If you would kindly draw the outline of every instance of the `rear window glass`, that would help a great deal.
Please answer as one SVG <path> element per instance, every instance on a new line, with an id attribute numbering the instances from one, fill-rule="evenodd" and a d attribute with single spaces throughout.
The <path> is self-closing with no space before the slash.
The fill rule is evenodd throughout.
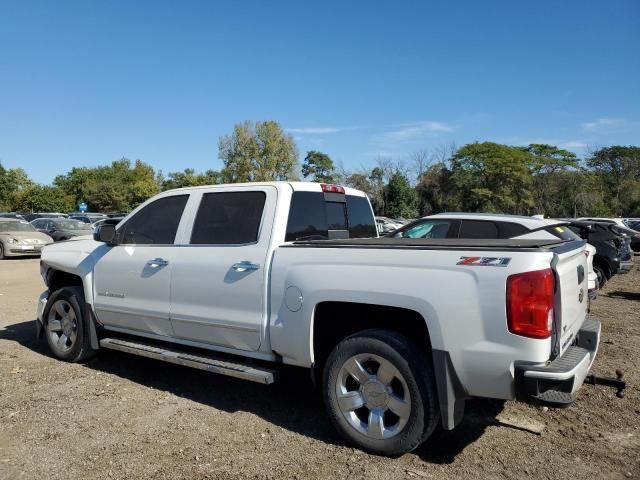
<path id="1" fill-rule="evenodd" d="M 328 230 L 347 230 L 346 204 L 341 202 L 326 202 L 325 205 L 327 220 Z"/>
<path id="2" fill-rule="evenodd" d="M 363 197 L 348 195 L 346 199 L 348 218 L 348 227 L 350 238 L 369 238 L 377 236 L 377 230 L 373 213 L 367 198 Z"/>
<path id="3" fill-rule="evenodd" d="M 564 240 L 579 240 L 582 238 L 565 225 L 556 225 L 543 229 L 558 238 Z"/>
<path id="4" fill-rule="evenodd" d="M 293 192 L 286 233 L 285 241 L 308 240 L 316 240 L 329 239 L 329 230 L 348 230 L 350 238 L 367 238 L 376 236 L 376 229 L 373 215 L 366 198 L 346 195 L 346 204 L 341 202 L 326 202 L 323 193 L 315 192 Z"/>
<path id="5" fill-rule="evenodd" d="M 466 220 L 461 221 L 461 227 L 459 236 L 460 238 L 481 239 L 494 239 L 499 238 L 499 234 L 497 226 L 494 222 L 488 221 Z"/>
<path id="6" fill-rule="evenodd" d="M 511 222 L 498 222 L 498 225 L 500 234 L 500 238 L 513 238 L 522 235 L 527 234 L 530 230 L 519 224 Z"/>

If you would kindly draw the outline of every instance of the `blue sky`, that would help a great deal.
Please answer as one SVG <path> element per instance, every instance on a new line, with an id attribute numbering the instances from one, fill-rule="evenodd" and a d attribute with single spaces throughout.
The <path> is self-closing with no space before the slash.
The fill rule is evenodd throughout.
<path id="1" fill-rule="evenodd" d="M 34 180 L 45 183 L 74 166 L 105 164 L 122 157 L 139 158 L 166 173 L 192 166 L 199 171 L 223 166 L 217 155 L 217 139 L 242 120 L 277 120 L 295 136 L 302 158 L 308 149 L 322 150 L 349 170 L 372 166 L 378 156 L 406 158 L 413 152 L 447 144 L 489 140 L 513 144 L 540 142 L 557 144 L 582 155 L 590 148 L 612 144 L 640 144 L 640 1 L 425 2 L 349 1 L 324 2 L 246 1 L 0 1 L 0 161 L 6 167 L 24 167 Z"/>

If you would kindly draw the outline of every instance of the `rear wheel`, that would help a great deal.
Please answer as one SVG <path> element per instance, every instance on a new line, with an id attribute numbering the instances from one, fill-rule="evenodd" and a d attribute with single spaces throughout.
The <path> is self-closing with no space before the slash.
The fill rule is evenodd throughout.
<path id="1" fill-rule="evenodd" d="M 593 268 L 597 276 L 597 280 L 598 288 L 603 288 L 606 283 L 608 279 L 607 276 L 607 272 L 605 268 L 601 265 L 599 264 L 595 265 L 594 263 Z"/>
<path id="2" fill-rule="evenodd" d="M 46 321 L 45 328 L 45 336 L 51 352 L 59 359 L 72 362 L 80 362 L 92 356 L 94 352 L 90 347 L 88 323 L 84 313 L 85 309 L 84 294 L 79 286 L 61 288 L 53 293 L 47 302 L 43 317 Z"/>
<path id="3" fill-rule="evenodd" d="M 401 335 L 391 331 L 375 329 L 361 332 L 345 339 L 334 348 L 325 365 L 323 383 L 325 404 L 333 424 L 342 435 L 361 449 L 372 453 L 393 456 L 408 452 L 416 448 L 431 434 L 437 423 L 437 407 L 435 386 L 429 360 L 423 352 Z"/>

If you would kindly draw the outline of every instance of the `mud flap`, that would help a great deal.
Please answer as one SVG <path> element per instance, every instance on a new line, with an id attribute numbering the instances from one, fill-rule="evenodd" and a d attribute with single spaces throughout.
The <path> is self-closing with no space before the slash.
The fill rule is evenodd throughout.
<path id="1" fill-rule="evenodd" d="M 456 375 L 450 359 L 449 352 L 435 349 L 432 352 L 434 364 L 434 371 L 440 408 L 442 423 L 442 427 L 446 430 L 451 430 L 461 422 L 464 415 L 464 411 L 466 395 Z"/>
<path id="2" fill-rule="evenodd" d="M 100 349 L 97 333 L 96 320 L 94 315 L 90 304 L 85 303 L 85 318 L 87 319 L 87 323 L 89 335 L 90 345 L 91 349 L 96 351 Z"/>

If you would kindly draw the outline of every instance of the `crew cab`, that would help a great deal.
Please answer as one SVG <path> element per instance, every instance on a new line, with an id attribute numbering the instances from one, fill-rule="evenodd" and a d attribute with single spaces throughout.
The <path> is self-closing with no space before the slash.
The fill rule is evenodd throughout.
<path id="1" fill-rule="evenodd" d="M 40 271 L 48 288 L 38 300 L 37 329 L 58 359 L 81 362 L 101 349 L 112 349 L 267 384 L 277 381 L 279 366 L 288 365 L 308 369 L 322 393 L 331 422 L 343 436 L 361 449 L 378 454 L 397 455 L 418 447 L 439 424 L 451 430 L 461 421 L 467 397 L 519 399 L 561 406 L 573 402 L 594 360 L 600 339 L 600 322 L 587 316 L 587 263 L 584 240 L 546 239 L 441 239 L 377 238 L 374 216 L 365 193 L 348 188 L 317 183 L 277 182 L 193 187 L 164 192 L 143 203 L 117 225 L 105 223 L 88 239 L 73 239 L 44 248 Z"/>

